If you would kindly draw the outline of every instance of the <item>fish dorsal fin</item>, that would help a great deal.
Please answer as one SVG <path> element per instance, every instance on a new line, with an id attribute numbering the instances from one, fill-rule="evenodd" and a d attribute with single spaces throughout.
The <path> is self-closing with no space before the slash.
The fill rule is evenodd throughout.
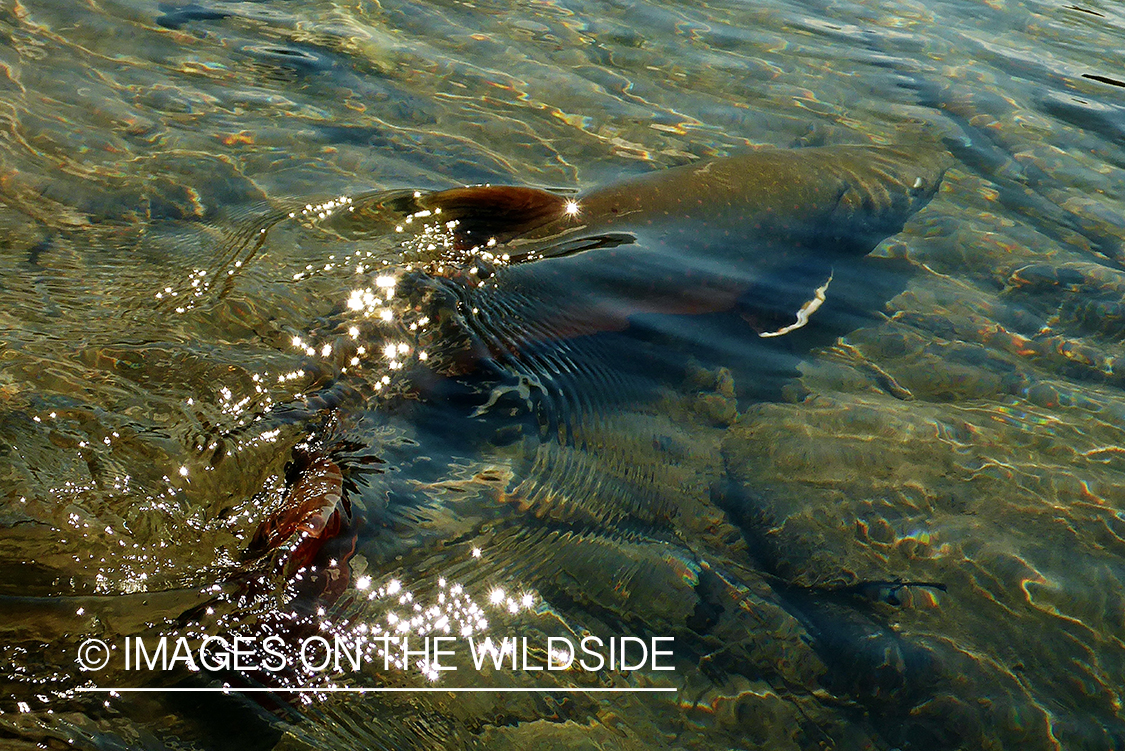
<path id="1" fill-rule="evenodd" d="M 440 210 L 444 220 L 457 222 L 453 228 L 455 240 L 459 248 L 486 247 L 491 240 L 500 245 L 566 215 L 570 199 L 541 189 L 509 186 L 493 186 L 485 185 L 449 189 L 426 195 L 417 200 L 423 209 Z"/>

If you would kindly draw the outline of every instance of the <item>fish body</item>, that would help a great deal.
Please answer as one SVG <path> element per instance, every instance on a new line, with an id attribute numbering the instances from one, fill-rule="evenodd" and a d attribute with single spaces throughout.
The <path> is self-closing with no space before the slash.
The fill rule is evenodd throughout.
<path id="1" fill-rule="evenodd" d="M 501 186 L 462 187 L 419 196 L 410 205 L 411 215 L 433 217 L 433 224 L 417 223 L 419 235 L 447 227 L 452 248 L 499 261 L 468 283 L 472 290 L 461 298 L 470 308 L 480 310 L 483 327 L 498 326 L 515 350 L 529 342 L 626 329 L 639 315 L 705 314 L 738 309 L 763 337 L 777 335 L 801 327 L 828 297 L 835 264 L 863 256 L 896 232 L 936 194 L 947 165 L 942 151 L 878 146 L 837 146 L 805 149 L 766 149 L 646 174 L 572 196 L 529 188 Z"/>
<path id="2" fill-rule="evenodd" d="M 535 217 L 511 244 L 514 249 L 546 240 L 553 241 L 574 235 L 610 232 L 636 232 L 647 238 L 659 236 L 667 245 L 678 239 L 685 252 L 699 246 L 714 252 L 726 247 L 732 260 L 749 261 L 743 241 L 798 253 L 869 252 L 878 242 L 900 230 L 907 219 L 926 204 L 936 193 L 946 166 L 939 153 L 873 146 L 839 146 L 803 149 L 765 149 L 643 175 L 590 191 L 565 204 L 561 214 L 540 225 Z"/>
<path id="3" fill-rule="evenodd" d="M 456 260 L 438 255 L 397 285 L 409 310 L 432 310 L 431 342 L 415 342 L 432 354 L 425 370 L 444 376 L 469 377 L 486 358 L 529 383 L 541 381 L 543 365 L 577 371 L 560 358 L 542 360 L 543 346 L 586 335 L 627 330 L 639 317 L 714 313 L 756 305 L 795 322 L 760 335 L 780 334 L 803 325 L 825 299 L 835 264 L 867 254 L 935 196 L 946 167 L 944 154 L 933 150 L 877 146 L 836 146 L 804 149 L 763 149 L 642 175 L 574 195 L 516 186 L 467 186 L 429 193 L 398 191 L 374 195 L 336 221 L 335 230 L 345 229 L 354 237 L 397 231 L 456 252 Z M 342 503 L 342 472 L 325 455 L 295 456 L 296 479 L 291 482 L 284 509 L 261 525 L 251 550 L 296 544 L 292 559 L 308 563 L 349 517 Z M 757 309 L 748 319 L 770 318 Z"/>

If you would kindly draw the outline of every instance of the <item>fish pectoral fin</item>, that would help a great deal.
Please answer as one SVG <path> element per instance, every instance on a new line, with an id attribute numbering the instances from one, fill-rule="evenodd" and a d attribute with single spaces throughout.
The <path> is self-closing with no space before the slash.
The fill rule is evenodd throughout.
<path id="1" fill-rule="evenodd" d="M 775 329 L 767 329 L 757 328 L 758 333 L 761 338 L 770 338 L 782 336 L 805 326 L 813 314 L 822 306 L 826 299 L 826 294 L 833 277 L 833 273 L 830 269 L 827 277 L 822 284 L 815 288 L 811 297 L 805 300 L 797 310 L 793 322 Z M 753 326 L 757 321 L 750 320 Z"/>
<path id="2" fill-rule="evenodd" d="M 532 400 L 532 393 L 533 389 L 543 390 L 542 386 L 528 376 L 520 375 L 517 382 L 513 385 L 500 385 L 493 388 L 486 403 L 478 407 L 471 413 L 470 417 L 474 418 L 486 415 L 495 407 L 503 401 L 508 401 L 508 397 L 514 397 L 516 401 L 524 406 L 529 413 L 534 411 L 534 404 Z"/>

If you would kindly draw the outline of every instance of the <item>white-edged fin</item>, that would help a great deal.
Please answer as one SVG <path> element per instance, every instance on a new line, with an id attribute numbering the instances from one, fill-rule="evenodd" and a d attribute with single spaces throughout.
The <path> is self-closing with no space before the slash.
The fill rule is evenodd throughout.
<path id="1" fill-rule="evenodd" d="M 834 274 L 830 272 L 829 276 L 823 285 L 817 288 L 814 293 L 814 297 L 803 304 L 796 314 L 796 322 L 772 332 L 760 332 L 759 336 L 763 338 L 782 336 L 806 325 L 811 315 L 817 311 L 826 300 L 826 293 Z"/>
<path id="2" fill-rule="evenodd" d="M 474 410 L 470 417 L 474 418 L 487 414 L 489 410 L 497 404 L 499 400 L 509 394 L 515 394 L 527 407 L 529 411 L 534 411 L 534 406 L 531 399 L 531 390 L 538 385 L 531 378 L 521 375 L 518 384 L 514 386 L 498 386 L 492 389 L 488 401 Z M 537 387 L 541 389 L 542 385 Z"/>

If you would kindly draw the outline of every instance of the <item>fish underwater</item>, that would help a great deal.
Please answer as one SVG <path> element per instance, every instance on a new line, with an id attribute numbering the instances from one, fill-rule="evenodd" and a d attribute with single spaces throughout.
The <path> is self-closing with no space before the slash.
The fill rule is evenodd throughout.
<path id="1" fill-rule="evenodd" d="M 946 153 L 931 146 L 830 146 L 759 150 L 645 174 L 576 194 L 486 184 L 433 191 L 390 190 L 283 209 L 245 223 L 217 253 L 205 279 L 161 309 L 201 317 L 226 301 L 285 232 L 306 233 L 324 245 L 388 248 L 333 307 L 292 340 L 308 357 L 299 396 L 263 406 L 237 427 L 196 439 L 208 489 L 225 488 L 219 516 L 245 516 L 238 549 L 223 551 L 225 574 L 147 594 L 59 592 L 0 600 L 5 611 L 19 612 L 11 631 L 50 611 L 63 653 L 74 649 L 75 634 L 184 633 L 194 645 L 208 633 L 353 634 L 406 621 L 417 635 L 444 627 L 536 636 L 640 634 L 674 637 L 682 704 L 605 704 L 586 694 L 551 703 L 480 697 L 470 708 L 433 693 L 409 699 L 322 694 L 315 702 L 247 703 L 240 711 L 249 718 L 231 737 L 257 736 L 256 746 L 357 744 L 391 748 L 524 746 L 566 735 L 608 710 L 618 714 L 639 749 L 646 725 L 661 727 L 661 711 L 695 717 L 711 692 L 754 694 L 701 722 L 731 744 L 756 723 L 763 747 L 791 726 L 809 747 L 853 732 L 843 715 L 866 714 L 859 726 L 879 743 L 898 743 L 908 735 L 946 742 L 948 731 L 905 721 L 938 671 L 924 651 L 902 640 L 878 613 L 907 601 L 910 590 L 940 591 L 939 582 L 851 581 L 812 588 L 792 581 L 775 560 L 779 546 L 761 504 L 729 482 L 723 435 L 763 371 L 783 380 L 810 346 L 791 342 L 817 328 L 837 293 L 857 285 L 856 265 L 935 197 L 947 166 Z M 341 677 L 305 672 L 264 674 L 228 669 L 180 671 L 153 684 L 194 686 L 431 685 L 425 671 L 386 669 L 381 658 L 360 673 Z M 545 673 L 496 678 L 513 686 L 565 685 L 588 678 Z M 206 704 L 183 711 L 178 732 L 206 739 Z M 595 684 L 625 686 L 638 679 L 604 673 Z M 121 671 L 97 676 L 101 685 L 138 679 Z M 464 668 L 446 686 L 476 677 Z M 111 724 L 93 703 L 82 709 Z"/>

